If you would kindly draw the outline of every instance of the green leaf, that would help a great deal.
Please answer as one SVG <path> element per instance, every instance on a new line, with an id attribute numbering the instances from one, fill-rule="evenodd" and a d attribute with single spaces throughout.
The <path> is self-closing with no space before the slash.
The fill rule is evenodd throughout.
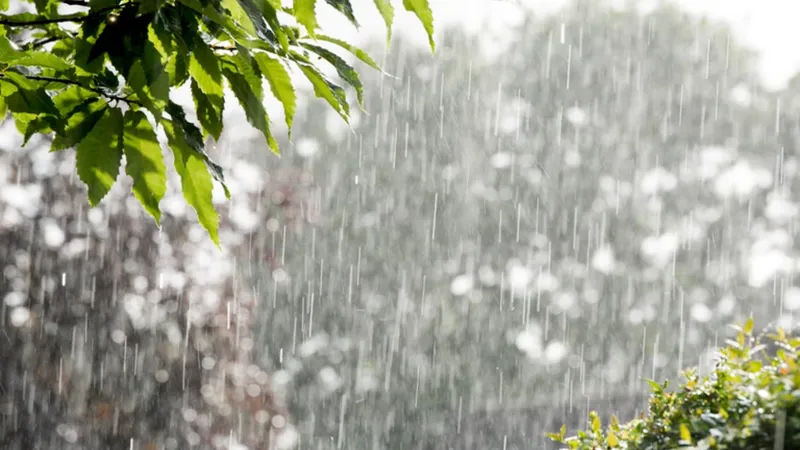
<path id="1" fill-rule="evenodd" d="M 62 116 L 67 118 L 63 133 L 58 131 L 51 145 L 51 151 L 56 151 L 75 146 L 90 132 L 104 114 L 107 106 L 106 102 L 92 92 L 76 86 L 70 86 L 55 97 L 54 101 Z"/>
<path id="2" fill-rule="evenodd" d="M 110 190 L 118 176 L 123 152 L 122 147 L 123 115 L 119 108 L 107 108 L 101 118 L 84 139 L 79 142 L 77 147 L 76 164 L 79 177 L 87 186 L 90 205 L 95 206 L 101 201 Z"/>
<path id="3" fill-rule="evenodd" d="M 363 108 L 363 86 L 357 71 L 338 55 L 322 47 L 309 44 L 303 44 L 303 46 L 314 52 L 332 65 L 337 71 L 338 75 L 355 89 L 359 106 Z"/>
<path id="4" fill-rule="evenodd" d="M 185 130 L 180 130 L 182 123 L 165 120 L 162 123 L 174 156 L 174 163 L 176 171 L 180 176 L 183 195 L 189 205 L 195 209 L 200 223 L 207 231 L 212 241 L 219 247 L 220 243 L 218 234 L 219 222 L 219 216 L 213 206 L 212 199 L 213 185 L 211 175 L 202 157 L 185 139 Z"/>
<path id="5" fill-rule="evenodd" d="M 317 27 L 316 9 L 316 0 L 294 0 L 294 11 L 297 22 L 304 27 L 311 36 L 315 36 L 315 31 Z"/>
<path id="6" fill-rule="evenodd" d="M 315 37 L 319 40 L 332 43 L 350 52 L 360 60 L 372 68 L 377 70 L 382 71 L 375 61 L 365 51 L 342 40 L 326 35 L 319 34 Z"/>
<path id="7" fill-rule="evenodd" d="M 392 30 L 394 15 L 394 9 L 391 4 L 390 0 L 374 0 L 375 5 L 384 20 L 387 30 L 387 38 L 386 42 L 388 46 L 391 41 L 392 34 Z"/>
<path id="8" fill-rule="evenodd" d="M 433 16 L 428 0 L 403 0 L 404 7 L 407 11 L 412 12 L 416 15 L 422 24 L 428 36 L 430 46 L 432 51 L 435 51 Z"/>
<path id="9" fill-rule="evenodd" d="M 249 123 L 261 132 L 265 137 L 269 147 L 275 154 L 279 154 L 278 144 L 272 135 L 270 129 L 269 118 L 263 104 L 261 96 L 257 95 L 252 88 L 250 83 L 230 65 L 227 64 L 223 66 L 223 72 L 240 104 L 243 108 Z"/>
<path id="10" fill-rule="evenodd" d="M 120 4 L 120 0 L 89 0 L 90 11 L 97 11 L 103 9 L 105 9 L 116 6 Z"/>
<path id="11" fill-rule="evenodd" d="M 132 189 L 135 196 L 146 210 L 154 219 L 156 224 L 160 226 L 161 212 L 159 208 L 159 202 L 165 196 L 167 180 L 166 169 L 163 155 L 155 132 L 142 111 L 128 110 L 124 117 L 123 148 L 126 159 L 126 172 L 134 181 Z"/>
<path id="12" fill-rule="evenodd" d="M 1 35 L 0 36 L 0 63 L 10 63 L 16 61 L 19 57 L 21 52 L 15 49 L 7 38 Z"/>
<path id="13" fill-rule="evenodd" d="M 219 140 L 223 126 L 222 117 L 223 119 L 224 99 L 222 95 L 216 96 L 209 96 L 200 89 L 196 81 L 192 80 L 191 85 L 191 89 L 196 109 L 198 120 L 205 131 L 216 139 L 214 140 Z"/>
<path id="14" fill-rule="evenodd" d="M 269 83 L 272 93 L 281 103 L 284 109 L 286 124 L 288 128 L 289 137 L 291 140 L 291 132 L 296 106 L 296 94 L 289 73 L 281 62 L 265 53 L 256 53 L 255 58 L 262 73 Z"/>
<path id="15" fill-rule="evenodd" d="M 68 63 L 54 54 L 50 53 L 31 51 L 26 52 L 19 52 L 17 58 L 13 61 L 12 65 L 27 66 L 37 66 L 46 68 L 50 68 L 58 70 L 69 70 L 72 66 Z"/>
<path id="16" fill-rule="evenodd" d="M 222 76 L 218 58 L 208 46 L 203 42 L 197 42 L 191 55 L 189 61 L 189 72 L 193 79 L 197 82 L 198 86 L 206 95 L 213 96 L 223 96 Z"/>
<path id="17" fill-rule="evenodd" d="M 6 11 L 8 10 L 10 5 L 10 1 L 8 0 L 0 0 L 0 11 Z"/>
<path id="18" fill-rule="evenodd" d="M 679 427 L 681 440 L 685 443 L 691 445 L 692 443 L 692 439 L 691 434 L 688 428 L 685 424 L 681 423 Z"/>
<path id="19" fill-rule="evenodd" d="M 299 67 L 306 77 L 312 84 L 316 97 L 325 100 L 349 125 L 349 106 L 343 89 L 327 80 L 315 67 L 310 65 L 300 64 Z"/>
<path id="20" fill-rule="evenodd" d="M 44 88 L 30 89 L 21 88 L 6 98 L 8 109 L 13 112 L 20 112 L 36 114 L 46 114 L 58 116 L 60 115 L 52 100 L 48 95 Z"/>

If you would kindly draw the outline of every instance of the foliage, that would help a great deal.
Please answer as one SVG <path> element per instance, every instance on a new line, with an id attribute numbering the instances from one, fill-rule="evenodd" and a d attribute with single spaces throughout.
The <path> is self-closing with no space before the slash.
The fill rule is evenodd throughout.
<path id="1" fill-rule="evenodd" d="M 693 370 L 684 371 L 685 381 L 673 392 L 667 391 L 668 383 L 651 382 L 652 392 L 647 416 L 621 424 L 613 417 L 606 430 L 595 413 L 590 420 L 589 429 L 581 431 L 575 437 L 565 438 L 565 430 L 549 435 L 552 439 L 568 445 L 570 449 L 586 450 L 623 448 L 645 450 L 681 448 L 731 450 L 768 450 L 776 448 L 799 448 L 800 444 L 800 370 L 797 363 L 800 352 L 800 339 L 788 336 L 782 328 L 778 328 L 777 333 L 765 336 L 777 346 L 775 354 L 765 359 L 763 355 L 766 346 L 759 337 L 752 336 L 753 320 L 739 328 L 736 339 L 720 352 L 716 368 L 710 375 L 700 376 Z"/>
<path id="2" fill-rule="evenodd" d="M 277 154 L 278 144 L 270 129 L 270 117 L 263 104 L 265 79 L 274 96 L 282 103 L 290 136 L 296 100 L 289 68 L 296 67 L 310 82 L 317 97 L 323 99 L 348 123 L 351 109 L 345 89 L 321 72 L 321 63 L 332 65 L 342 80 L 356 91 L 359 107 L 364 101 L 359 73 L 336 53 L 321 45 L 328 44 L 351 53 L 375 70 L 379 67 L 367 53 L 345 41 L 323 34 L 317 23 L 317 0 L 296 0 L 290 8 L 276 0 L 28 0 L 24 12 L 0 15 L 0 118 L 10 112 L 26 142 L 37 132 L 53 136 L 53 152 L 76 146 L 78 175 L 88 188 L 89 203 L 94 207 L 103 199 L 117 179 L 125 155 L 127 174 L 135 180 L 133 192 L 146 211 L 160 224 L 159 203 L 165 194 L 166 166 L 155 131 L 165 132 L 186 201 L 196 210 L 198 219 L 218 246 L 219 215 L 212 205 L 213 179 L 220 183 L 229 197 L 221 167 L 207 154 L 204 139 L 219 139 L 223 128 L 224 90 L 229 87 L 245 111 L 248 122 L 263 134 L 270 149 Z M 420 18 L 433 50 L 433 19 L 427 0 L 403 0 L 404 8 Z M 187 120 L 184 108 L 169 97 L 180 86 L 190 86 L 199 125 Z M 358 27 L 350 0 L 326 0 L 328 4 Z M 374 0 L 387 26 L 389 40 L 395 11 L 390 0 Z M 10 1 L 0 0 L 0 11 L 9 11 Z M 62 12 L 67 4 L 74 12 Z"/>

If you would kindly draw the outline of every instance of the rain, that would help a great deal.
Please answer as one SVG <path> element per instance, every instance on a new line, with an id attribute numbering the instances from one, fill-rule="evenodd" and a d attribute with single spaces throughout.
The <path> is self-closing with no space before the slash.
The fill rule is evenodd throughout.
<path id="1" fill-rule="evenodd" d="M 352 108 L 350 126 L 302 84 L 290 142 L 275 98 L 266 101 L 283 154 L 273 155 L 233 101 L 226 101 L 225 133 L 208 151 L 226 172 L 231 199 L 216 185 L 213 199 L 221 215 L 221 248 L 216 248 L 182 197 L 178 177 L 171 172 L 159 229 L 130 193 L 131 180 L 123 175 L 100 205 L 90 209 L 71 151 L 49 152 L 49 138 L 35 135 L 26 147 L 10 119 L 0 127 L 0 449 L 46 449 L 245 449 L 531 450 L 560 448 L 544 436 L 564 425 L 573 433 L 586 425 L 590 410 L 627 421 L 645 411 L 649 380 L 678 380 L 684 367 L 711 370 L 716 351 L 735 331 L 729 326 L 753 318 L 758 327 L 791 326 L 800 307 L 800 250 L 795 242 L 800 212 L 800 83 L 794 75 L 800 54 L 765 27 L 778 5 L 745 24 L 739 1 L 711 11 L 704 2 L 471 0 L 458 9 L 453 2 L 431 1 L 437 21 L 437 50 L 432 56 L 419 23 L 398 16 L 399 30 L 388 48 L 381 29 L 343 30 L 341 36 L 364 44 L 386 73 L 357 65 L 365 86 L 365 109 Z M 175 97 L 192 108 L 185 91 Z"/>

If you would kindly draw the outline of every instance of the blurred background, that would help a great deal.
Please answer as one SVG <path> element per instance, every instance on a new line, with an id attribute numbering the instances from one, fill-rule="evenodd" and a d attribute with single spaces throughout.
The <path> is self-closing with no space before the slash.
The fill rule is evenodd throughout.
<path id="1" fill-rule="evenodd" d="M 647 380 L 678 379 L 682 367 L 712 368 L 714 352 L 733 333 L 728 325 L 754 317 L 758 329 L 776 321 L 788 325 L 800 304 L 797 237 L 800 87 L 794 77 L 800 57 L 795 45 L 800 7 L 777 1 L 559 1 L 469 0 L 432 2 L 438 29 L 436 54 L 430 54 L 420 25 L 399 12 L 395 39 L 387 49 L 381 21 L 368 1 L 354 1 L 361 33 L 327 16 L 321 22 L 335 34 L 361 42 L 387 71 L 383 75 L 360 65 L 367 104 L 353 115 L 350 128 L 308 92 L 299 99 L 291 143 L 284 138 L 277 158 L 247 124 L 235 102 L 227 102 L 226 134 L 211 153 L 229 174 L 232 202 L 218 201 L 224 214 L 221 252 L 211 245 L 173 183 L 164 202 L 165 226 L 159 231 L 121 184 L 100 207 L 89 210 L 69 152 L 49 154 L 46 139 L 34 138 L 24 149 L 12 122 L 0 128 L 0 264 L 3 268 L 0 361 L 3 380 L 0 436 L 36 435 L 53 448 L 127 448 L 162 435 L 165 448 L 184 448 L 202 423 L 186 410 L 186 384 L 152 381 L 154 373 L 184 374 L 209 370 L 205 358 L 187 367 L 174 348 L 202 351 L 221 339 L 214 330 L 192 338 L 186 316 L 195 308 L 247 309 L 233 348 L 247 350 L 256 378 L 269 376 L 269 386 L 288 411 L 292 429 L 274 444 L 306 449 L 555 449 L 542 435 L 567 423 L 571 430 L 585 423 L 588 408 L 630 419 L 646 405 Z M 72 391 L 70 409 L 47 398 L 59 389 L 65 358 L 88 363 L 94 376 Z M 126 439 L 90 440 L 87 435 L 119 436 L 118 411 L 134 411 Z M 3 358 L 23 350 L 26 362 L 3 369 Z M 276 134 L 286 136 L 279 107 L 270 110 Z M 141 373 L 128 374 L 125 361 L 136 351 Z M 230 441 L 208 448 L 234 448 Z"/>

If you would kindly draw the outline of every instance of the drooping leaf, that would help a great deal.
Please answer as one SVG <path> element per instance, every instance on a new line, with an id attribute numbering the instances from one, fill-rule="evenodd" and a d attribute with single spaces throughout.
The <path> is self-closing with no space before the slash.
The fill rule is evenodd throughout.
<path id="1" fill-rule="evenodd" d="M 235 67 L 228 64 L 223 65 L 223 72 L 240 104 L 243 108 L 249 123 L 264 135 L 269 147 L 274 153 L 279 154 L 278 144 L 272 135 L 270 128 L 269 118 L 263 104 L 261 96 L 257 95 L 252 88 L 250 83 L 239 73 L 235 71 Z"/>
<path id="2" fill-rule="evenodd" d="M 353 7 L 350 0 L 325 0 L 328 4 L 341 13 L 357 28 L 361 27 L 360 26 L 354 15 Z"/>
<path id="3" fill-rule="evenodd" d="M 157 225 L 160 225 L 161 212 L 159 208 L 159 202 L 165 196 L 167 179 L 164 158 L 154 130 L 144 114 L 140 111 L 128 110 L 124 117 L 123 148 L 126 159 L 126 173 L 134 180 L 132 189 L 135 196 L 146 210 L 154 219 Z"/>
<path id="4" fill-rule="evenodd" d="M 216 96 L 209 96 L 200 89 L 196 81 L 192 79 L 191 89 L 196 109 L 198 120 L 205 131 L 216 139 L 214 140 L 219 140 L 222 131 L 223 125 L 222 119 L 224 106 L 224 99 L 222 95 Z"/>
<path id="5" fill-rule="evenodd" d="M 375 0 L 375 6 L 386 24 L 386 45 L 388 46 L 391 41 L 392 43 L 392 25 L 394 22 L 394 6 L 392 6 L 391 0 Z"/>
<path id="6" fill-rule="evenodd" d="M 337 71 L 338 75 L 356 90 L 357 99 L 359 106 L 363 108 L 363 86 L 357 71 L 338 55 L 322 47 L 310 44 L 304 44 L 304 46 L 334 66 Z"/>
<path id="7" fill-rule="evenodd" d="M 336 45 L 346 50 L 373 69 L 381 71 L 381 69 L 375 61 L 371 58 L 367 52 L 343 40 L 321 34 L 317 34 L 317 39 L 321 41 L 325 41 Z"/>
<path id="8" fill-rule="evenodd" d="M 296 93 L 289 74 L 283 64 L 278 60 L 265 53 L 256 53 L 255 58 L 261 71 L 269 83 L 272 93 L 281 103 L 284 109 L 285 115 L 285 119 L 289 132 L 289 138 L 291 138 L 291 132 L 296 106 Z"/>
<path id="9" fill-rule="evenodd" d="M 0 63 L 12 63 L 20 57 L 21 52 L 17 50 L 13 47 L 8 39 L 4 36 L 0 35 Z"/>
<path id="10" fill-rule="evenodd" d="M 200 223 L 209 234 L 212 241 L 219 247 L 220 243 L 218 234 L 219 222 L 219 216 L 213 206 L 212 199 L 213 185 L 211 176 L 205 162 L 192 146 L 185 139 L 185 132 L 178 129 L 182 125 L 170 120 L 166 120 L 162 122 L 169 144 L 174 156 L 174 163 L 176 171 L 180 177 L 183 195 L 188 204 L 192 206 L 196 212 Z"/>
<path id="11" fill-rule="evenodd" d="M 212 96 L 223 96 L 222 75 L 220 69 L 218 58 L 205 43 L 199 42 L 195 46 L 192 55 L 190 56 L 188 69 L 191 76 L 197 83 L 199 88 L 207 95 Z"/>
<path id="12" fill-rule="evenodd" d="M 59 70 L 67 70 L 71 68 L 71 65 L 57 56 L 51 53 L 32 51 L 27 51 L 25 52 L 21 52 L 18 56 L 12 63 L 12 65 L 27 66 L 37 66 L 45 68 L 51 68 Z"/>
<path id="13" fill-rule="evenodd" d="M 118 176 L 123 152 L 122 145 L 123 117 L 121 110 L 117 108 L 107 108 L 100 119 L 86 136 L 77 144 L 76 163 L 79 178 L 87 185 L 89 202 L 92 206 L 96 206 L 110 190 Z"/>
<path id="14" fill-rule="evenodd" d="M 434 32 L 434 21 L 432 12 L 428 0 L 403 0 L 403 5 L 406 10 L 415 14 L 422 24 L 428 36 L 429 43 L 432 51 L 435 51 Z"/>
<path id="15" fill-rule="evenodd" d="M 326 79 L 315 67 L 309 65 L 301 64 L 299 66 L 306 77 L 312 84 L 316 97 L 325 100 L 349 125 L 349 106 L 343 89 Z"/>
<path id="16" fill-rule="evenodd" d="M 309 35 L 315 36 L 315 31 L 317 27 L 316 6 L 316 0 L 294 0 L 294 11 L 297 22 L 306 29 Z"/>
<path id="17" fill-rule="evenodd" d="M 13 112 L 19 112 L 37 114 L 46 114 L 58 116 L 59 113 L 52 100 L 44 88 L 30 89 L 25 89 L 21 88 L 6 98 L 8 109 Z"/>

